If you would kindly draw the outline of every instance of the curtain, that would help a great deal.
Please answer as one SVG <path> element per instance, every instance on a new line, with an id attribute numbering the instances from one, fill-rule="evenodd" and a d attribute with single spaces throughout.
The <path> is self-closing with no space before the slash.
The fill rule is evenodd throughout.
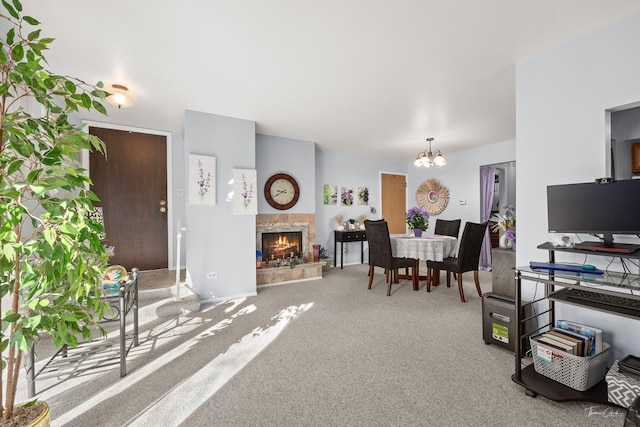
<path id="1" fill-rule="evenodd" d="M 494 185 L 496 172 L 496 168 L 492 167 L 481 168 L 481 198 L 480 202 L 481 206 L 481 222 L 489 220 L 490 216 L 494 193 Z M 487 228 L 481 251 L 481 267 L 490 272 L 492 266 L 491 249 L 491 242 L 489 234 L 489 228 Z"/>

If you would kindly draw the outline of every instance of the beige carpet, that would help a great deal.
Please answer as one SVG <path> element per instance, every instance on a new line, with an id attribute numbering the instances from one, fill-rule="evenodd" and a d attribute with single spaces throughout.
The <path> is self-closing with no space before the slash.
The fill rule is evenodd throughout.
<path id="1" fill-rule="evenodd" d="M 161 270 L 152 270 L 139 272 L 139 289 L 143 290 L 160 289 L 175 286 L 176 280 L 176 272 L 170 270 L 165 269 Z M 184 284 L 186 273 L 183 268 L 180 273 L 180 282 Z"/>
<path id="2" fill-rule="evenodd" d="M 41 380 L 39 397 L 50 403 L 54 425 L 85 426 L 428 426 L 538 426 L 543 425 L 622 426 L 625 414 L 613 407 L 586 403 L 555 403 L 542 397 L 530 398 L 510 379 L 514 369 L 513 353 L 482 341 L 481 300 L 475 292 L 471 273 L 464 274 L 466 302 L 461 304 L 456 287 L 437 286 L 431 293 L 413 291 L 409 281 L 394 286 L 391 297 L 387 297 L 382 273 L 376 274 L 373 289 L 367 290 L 367 266 L 359 265 L 331 270 L 324 279 L 258 289 L 258 297 L 228 301 L 185 316 L 154 318 L 154 306 L 164 302 L 141 295 L 143 332 L 141 343 L 129 356 L 129 374 L 121 379 L 115 366 L 62 372 L 56 377 Z M 484 292 L 490 291 L 490 273 L 481 272 Z"/>

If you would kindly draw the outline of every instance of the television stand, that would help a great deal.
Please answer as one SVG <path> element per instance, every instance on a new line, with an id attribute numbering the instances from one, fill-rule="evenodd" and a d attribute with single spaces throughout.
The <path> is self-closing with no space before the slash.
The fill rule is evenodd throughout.
<path id="1" fill-rule="evenodd" d="M 634 252 L 640 248 L 640 245 L 630 244 L 625 244 L 617 243 L 610 246 L 606 246 L 601 242 L 589 241 L 585 241 L 587 242 L 582 242 L 575 245 L 575 249 L 587 250 L 591 251 L 598 252 L 617 254 L 630 254 Z"/>

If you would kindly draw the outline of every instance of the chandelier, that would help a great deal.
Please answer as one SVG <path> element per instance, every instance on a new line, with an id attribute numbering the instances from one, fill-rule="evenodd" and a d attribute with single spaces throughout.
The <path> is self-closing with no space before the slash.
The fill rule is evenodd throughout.
<path id="1" fill-rule="evenodd" d="M 431 143 L 435 138 L 427 138 L 429 145 L 429 149 L 418 153 L 417 157 L 414 163 L 414 166 L 418 167 L 422 167 L 443 166 L 447 164 L 447 163 L 440 150 L 436 150 L 434 155 L 433 151 L 432 153 Z"/>

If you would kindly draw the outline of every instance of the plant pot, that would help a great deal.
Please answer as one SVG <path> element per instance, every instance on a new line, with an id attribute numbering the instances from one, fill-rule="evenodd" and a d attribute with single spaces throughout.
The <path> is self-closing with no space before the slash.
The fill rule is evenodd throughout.
<path id="1" fill-rule="evenodd" d="M 415 237 L 421 237 L 423 232 L 423 230 L 419 229 L 415 228 L 417 229 L 413 229 L 413 230 Z"/>
<path id="2" fill-rule="evenodd" d="M 326 262 L 325 263 L 322 267 L 322 271 L 324 272 L 328 272 L 331 269 L 332 265 L 332 259 L 330 258 L 326 258 L 328 259 L 323 259 L 321 260 Z"/>
<path id="3" fill-rule="evenodd" d="M 32 419 L 32 420 L 23 426 L 27 427 L 50 427 L 51 423 L 50 422 L 51 419 L 50 414 L 50 409 L 48 405 L 43 401 L 37 401 L 31 409 L 38 408 L 40 409 L 40 411 L 36 418 Z M 14 411 L 25 405 L 23 404 L 17 404 L 14 409 Z"/>
<path id="4" fill-rule="evenodd" d="M 44 401 L 40 401 L 35 404 L 42 407 L 42 412 L 39 417 L 32 421 L 27 427 L 50 427 L 50 419 L 51 421 L 50 412 L 50 408 Z"/>
<path id="5" fill-rule="evenodd" d="M 502 248 L 511 248 L 512 246 L 512 241 L 509 239 L 507 237 L 504 233 L 500 238 L 499 241 L 499 247 Z"/>

